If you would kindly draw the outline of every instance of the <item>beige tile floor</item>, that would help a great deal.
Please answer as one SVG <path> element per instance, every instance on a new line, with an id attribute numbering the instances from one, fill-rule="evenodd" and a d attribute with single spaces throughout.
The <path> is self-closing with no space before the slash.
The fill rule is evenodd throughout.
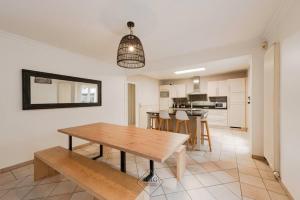
<path id="1" fill-rule="evenodd" d="M 156 174 L 160 177 L 162 185 L 151 193 L 151 200 L 197 200 L 237 200 L 241 199 L 248 200 L 287 200 L 288 198 L 281 186 L 274 177 L 270 169 L 265 163 L 252 159 L 249 153 L 249 137 L 247 133 L 236 130 L 211 128 L 213 148 L 213 152 L 208 152 L 205 144 L 202 151 L 188 151 L 187 156 L 187 169 L 182 180 L 178 182 L 175 177 L 174 173 L 176 169 L 176 161 L 174 157 L 169 158 L 165 164 L 155 163 Z M 60 175 L 37 182 L 33 182 L 33 165 L 29 165 L 4 173 L 0 174 L 0 200 L 27 200 L 31 199 L 48 200 L 91 200 L 95 199 L 77 186 Z M 133 155 L 127 154 L 127 173 L 137 177 L 143 176 L 148 169 L 149 161 L 145 159 Z M 114 150 L 107 158 L 102 158 L 97 161 L 109 163 L 112 167 L 119 168 L 119 152 Z M 98 145 L 91 145 L 75 151 L 87 156 L 92 156 L 97 154 L 99 150 Z"/>

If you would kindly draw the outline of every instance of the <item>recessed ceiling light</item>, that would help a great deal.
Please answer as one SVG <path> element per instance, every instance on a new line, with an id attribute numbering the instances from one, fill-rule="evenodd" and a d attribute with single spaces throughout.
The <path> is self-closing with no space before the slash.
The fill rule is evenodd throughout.
<path id="1" fill-rule="evenodd" d="M 205 71 L 205 68 L 195 68 L 197 69 L 193 69 L 178 71 L 173 72 L 178 75 L 179 74 L 191 73 L 194 72 Z"/>

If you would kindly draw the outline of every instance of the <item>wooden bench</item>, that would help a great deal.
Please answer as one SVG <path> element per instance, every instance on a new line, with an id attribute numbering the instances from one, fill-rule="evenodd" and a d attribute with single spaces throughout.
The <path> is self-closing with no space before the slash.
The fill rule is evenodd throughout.
<path id="1" fill-rule="evenodd" d="M 177 180 L 181 180 L 181 178 L 182 178 L 185 171 L 186 165 L 186 147 L 185 145 L 181 145 L 177 150 L 175 153 L 176 160 L 177 164 L 176 171 L 176 176 Z"/>
<path id="2" fill-rule="evenodd" d="M 116 200 L 149 199 L 148 195 L 144 190 L 145 184 L 136 178 L 121 172 L 118 170 L 113 168 L 105 163 L 95 161 L 61 147 L 55 147 L 34 153 L 34 180 L 36 181 L 59 173 L 63 175 L 68 179 L 79 185 L 82 188 L 95 197 L 99 199 Z"/>

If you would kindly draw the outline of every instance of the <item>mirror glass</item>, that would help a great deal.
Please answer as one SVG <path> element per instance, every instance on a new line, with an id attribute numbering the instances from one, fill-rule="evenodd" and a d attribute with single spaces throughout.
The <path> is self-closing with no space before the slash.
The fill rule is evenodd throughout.
<path id="1" fill-rule="evenodd" d="M 55 74 L 22 69 L 22 74 L 23 96 L 23 110 L 34 109 L 42 109 L 57 108 L 74 107 L 101 106 L 101 81 Z"/>
<path id="2" fill-rule="evenodd" d="M 85 83 L 72 81 L 53 79 L 38 77 L 30 76 L 31 85 L 30 83 L 31 89 L 31 104 L 43 104 L 64 103 L 97 103 L 97 93 L 98 93 L 96 84 Z"/>

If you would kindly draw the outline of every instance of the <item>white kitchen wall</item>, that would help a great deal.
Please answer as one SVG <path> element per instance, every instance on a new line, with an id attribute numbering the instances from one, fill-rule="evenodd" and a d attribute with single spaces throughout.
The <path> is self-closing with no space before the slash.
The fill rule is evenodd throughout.
<path id="1" fill-rule="evenodd" d="M 148 111 L 158 111 L 159 105 L 159 81 L 156 79 L 150 78 L 146 76 L 138 75 L 134 76 L 130 76 L 127 78 L 128 82 L 135 83 L 136 87 L 136 125 L 142 128 L 146 128 L 146 118 L 147 120 L 146 113 Z"/>
<path id="2" fill-rule="evenodd" d="M 300 2 L 298 1 L 291 0 L 289 4 L 286 4 L 284 9 L 277 15 L 278 19 L 274 22 L 274 26 L 270 28 L 268 37 L 269 43 L 278 42 L 280 43 L 281 77 L 280 90 L 281 88 L 280 123 L 280 150 L 281 148 L 280 161 L 281 175 L 282 181 L 289 191 L 295 200 L 300 198 L 300 192 L 299 188 L 300 182 L 300 173 L 299 175 L 300 163 L 299 157 L 300 149 L 300 136 L 299 132 L 300 112 L 299 103 L 300 95 L 299 91 L 300 87 L 300 81 L 299 77 L 300 71 L 300 14 Z"/>
<path id="3" fill-rule="evenodd" d="M 18 36 L 4 32 L 0 32 L 0 89 L 1 93 L 0 102 L 0 169 L 33 159 L 34 152 L 45 148 L 58 145 L 67 147 L 67 137 L 61 133 L 57 133 L 57 129 L 67 127 L 100 121 L 121 124 L 125 124 L 125 100 L 124 85 L 126 81 L 126 77 L 119 71 L 117 66 L 109 66 L 92 59 L 44 44 Z M 21 70 L 22 68 L 47 72 L 67 75 L 100 80 L 102 81 L 102 107 L 75 108 L 22 111 L 22 99 Z M 84 141 L 76 140 L 75 144 L 83 143 Z"/>

